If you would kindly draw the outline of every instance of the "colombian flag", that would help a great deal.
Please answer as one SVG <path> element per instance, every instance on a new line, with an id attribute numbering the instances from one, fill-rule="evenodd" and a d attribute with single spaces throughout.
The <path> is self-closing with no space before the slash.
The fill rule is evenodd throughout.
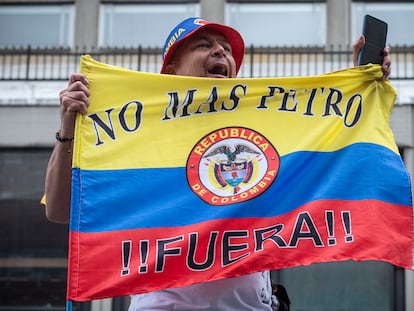
<path id="1" fill-rule="evenodd" d="M 388 121 L 397 94 L 388 81 L 381 82 L 377 80 L 382 74 L 379 66 L 369 65 L 311 77 L 237 79 L 212 79 L 152 74 L 132 71 L 100 63 L 88 56 L 82 56 L 81 71 L 88 77 L 91 94 L 88 115 L 77 117 L 73 164 L 68 291 L 68 300 L 81 301 L 153 291 L 236 276 L 271 269 L 278 269 L 322 262 L 352 260 L 380 260 L 413 270 L 413 219 L 410 179 L 398 151 Z"/>

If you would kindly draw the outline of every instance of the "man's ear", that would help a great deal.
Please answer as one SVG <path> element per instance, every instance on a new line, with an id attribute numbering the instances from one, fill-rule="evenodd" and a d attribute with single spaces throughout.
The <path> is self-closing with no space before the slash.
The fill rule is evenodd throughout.
<path id="1" fill-rule="evenodd" d="M 167 65 L 164 72 L 167 74 L 175 75 L 176 73 L 175 67 L 173 63 L 171 63 Z"/>

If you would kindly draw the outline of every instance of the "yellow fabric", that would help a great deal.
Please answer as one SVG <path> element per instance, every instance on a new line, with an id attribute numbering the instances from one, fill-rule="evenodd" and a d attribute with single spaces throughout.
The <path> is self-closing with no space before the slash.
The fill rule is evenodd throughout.
<path id="1" fill-rule="evenodd" d="M 87 76 L 91 93 L 88 115 L 77 118 L 73 167 L 92 169 L 116 169 L 140 167 L 173 167 L 184 166 L 190 148 L 207 133 L 225 126 L 252 127 L 252 121 L 255 129 L 276 145 L 280 156 L 297 151 L 333 151 L 356 142 L 370 142 L 383 145 L 397 152 L 392 133 L 388 125 L 391 110 L 397 94 L 389 82 L 377 82 L 382 73 L 379 65 L 373 65 L 353 68 L 313 77 L 227 79 L 214 79 L 153 74 L 133 71 L 100 63 L 89 56 L 83 56 L 81 60 L 81 72 Z M 176 117 L 163 120 L 172 92 L 177 92 L 180 104 L 184 102 L 189 91 L 193 89 L 194 101 L 188 109 L 189 116 L 181 117 L 183 109 L 179 107 Z M 120 125 L 119 116 L 125 116 L 126 128 L 132 129 L 138 124 L 134 118 L 137 102 L 142 103 L 143 109 L 138 130 L 128 132 Z M 107 126 L 112 128 L 115 138 L 111 138 L 90 118 L 95 113 Z M 361 119 L 353 127 L 347 127 L 345 123 L 352 123 L 359 100 L 359 95 L 361 99 Z M 218 98 L 215 104 L 216 112 L 206 112 L 215 90 Z M 265 99 L 265 109 L 259 109 L 260 101 L 273 92 L 276 94 Z M 356 97 L 348 112 L 346 105 Z M 128 105 L 127 113 L 123 115 L 120 111 Z M 378 128 L 382 130 L 371 132 L 369 128 Z M 327 101 L 331 104 L 325 112 Z M 278 91 L 281 86 L 285 92 Z M 112 108 L 110 113 L 104 111 Z M 116 150 L 116 157 L 112 156 Z"/>
<path id="2" fill-rule="evenodd" d="M 42 205 L 46 205 L 46 196 L 44 193 L 40 201 L 40 202 Z"/>

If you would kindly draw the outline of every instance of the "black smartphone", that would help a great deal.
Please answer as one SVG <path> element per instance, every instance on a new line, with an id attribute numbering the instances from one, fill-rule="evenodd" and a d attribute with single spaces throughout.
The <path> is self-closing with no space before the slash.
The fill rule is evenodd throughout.
<path id="1" fill-rule="evenodd" d="M 379 19 L 369 15 L 365 15 L 363 25 L 363 29 L 362 33 L 365 37 L 365 44 L 361 50 L 359 54 L 358 61 L 358 65 L 364 65 L 369 63 L 376 64 L 382 64 L 383 60 L 383 49 L 385 48 L 387 35 L 388 26 L 387 23 Z"/>

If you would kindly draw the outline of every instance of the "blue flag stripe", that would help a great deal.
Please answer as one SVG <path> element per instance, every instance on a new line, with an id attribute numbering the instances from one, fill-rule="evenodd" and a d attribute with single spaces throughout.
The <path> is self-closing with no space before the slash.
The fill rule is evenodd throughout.
<path id="1" fill-rule="evenodd" d="M 316 152 L 302 151 L 286 155 L 281 158 L 280 170 L 274 183 L 266 192 L 249 201 L 223 206 L 209 205 L 192 193 L 188 186 L 184 167 L 143 169 L 111 170 L 85 170 L 73 169 L 73 192 L 71 224 L 70 231 L 97 232 L 143 228 L 169 227 L 187 225 L 214 219 L 227 218 L 248 218 L 277 216 L 291 211 L 307 203 L 318 200 L 377 200 L 399 205 L 411 206 L 410 196 L 400 194 L 410 193 L 408 176 L 400 157 L 388 149 L 378 145 L 363 143 L 358 143 L 334 152 Z M 84 189 L 88 189 L 87 196 L 79 192 L 79 181 Z M 75 225 L 78 221 L 80 214 L 82 220 L 79 225 Z M 301 195 L 291 195 L 292 192 Z"/>

